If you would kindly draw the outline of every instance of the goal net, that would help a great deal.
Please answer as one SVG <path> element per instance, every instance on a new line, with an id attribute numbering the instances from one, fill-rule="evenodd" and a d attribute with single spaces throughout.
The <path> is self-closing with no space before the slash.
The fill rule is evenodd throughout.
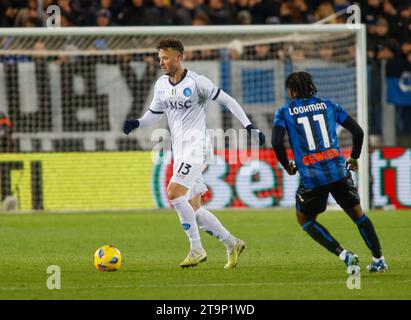
<path id="1" fill-rule="evenodd" d="M 236 135 L 237 143 L 224 143 L 225 150 L 215 150 L 218 163 L 210 166 L 205 173 L 205 180 L 210 189 L 204 200 L 210 208 L 293 206 L 298 177 L 288 177 L 282 170 L 271 149 L 270 138 L 274 112 L 286 101 L 285 79 L 291 72 L 304 70 L 312 74 L 318 89 L 318 96 L 326 97 L 342 105 L 366 129 L 366 102 L 364 30 L 362 26 L 329 25 L 325 26 L 297 26 L 220 27 L 116 28 L 14 29 L 0 29 L 0 111 L 9 122 L 1 127 L 2 153 L 0 157 L 1 181 L 1 196 L 3 202 L 13 196 L 19 209 L 74 210 L 167 207 L 166 186 L 171 175 L 169 150 L 156 157 L 150 152 L 159 142 L 156 135 L 167 129 L 166 119 L 151 127 L 139 129 L 127 137 L 121 132 L 124 119 L 140 117 L 147 109 L 153 95 L 153 84 L 162 73 L 158 65 L 156 46 L 160 40 L 171 36 L 180 39 L 185 45 L 184 66 L 206 76 L 237 100 L 254 123 L 265 132 L 267 139 L 266 147 L 259 150 L 259 156 L 248 163 L 229 163 L 228 154 L 247 145 L 246 136 Z M 214 130 L 220 138 L 227 140 L 228 131 L 243 127 L 225 107 L 211 102 L 207 111 L 207 127 Z M 362 198 L 368 201 L 368 152 L 366 143 L 358 181 Z M 351 136 L 339 128 L 340 146 L 348 155 L 351 147 Z M 256 161 L 258 170 L 247 170 L 248 166 Z"/>

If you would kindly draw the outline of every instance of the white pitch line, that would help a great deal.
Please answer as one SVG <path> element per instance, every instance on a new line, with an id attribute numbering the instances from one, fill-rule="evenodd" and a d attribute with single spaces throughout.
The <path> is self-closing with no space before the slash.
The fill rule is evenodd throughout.
<path id="1" fill-rule="evenodd" d="M 338 284 L 345 285 L 345 281 L 317 281 L 313 282 L 274 282 L 240 283 L 204 283 L 196 284 L 198 283 L 182 284 L 153 284 L 131 285 L 106 286 L 72 287 L 65 287 L 63 284 L 61 290 L 76 290 L 99 289 L 124 289 L 153 288 L 181 287 L 219 287 L 236 286 L 234 287 L 243 286 L 270 286 L 299 285 L 331 285 Z M 21 288 L 5 287 L 0 287 L 0 291 L 13 291 L 42 290 L 47 290 L 47 287 L 41 288 L 31 288 L 25 287 Z M 376 279 L 367 279 L 365 283 L 379 283 L 383 281 Z M 407 282 L 411 282 L 411 278 L 406 280 L 400 280 L 401 283 Z"/>

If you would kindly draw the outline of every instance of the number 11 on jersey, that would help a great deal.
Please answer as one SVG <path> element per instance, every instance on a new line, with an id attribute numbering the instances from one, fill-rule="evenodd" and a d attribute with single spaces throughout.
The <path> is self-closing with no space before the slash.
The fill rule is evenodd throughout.
<path id="1" fill-rule="evenodd" d="M 307 116 L 303 117 L 301 117 L 297 119 L 298 124 L 302 124 L 305 132 L 309 148 L 310 152 L 311 151 L 316 149 L 316 147 L 312 131 L 309 120 Z M 318 122 L 319 124 L 325 149 L 330 147 L 330 142 L 326 125 L 325 121 L 324 116 L 323 114 L 318 114 L 313 116 L 313 120 Z"/>

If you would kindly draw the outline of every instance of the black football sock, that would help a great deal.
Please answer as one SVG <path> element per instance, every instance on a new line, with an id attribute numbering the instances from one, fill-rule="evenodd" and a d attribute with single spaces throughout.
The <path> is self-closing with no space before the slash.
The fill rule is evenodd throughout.
<path id="1" fill-rule="evenodd" d="M 361 235 L 365 242 L 367 246 L 372 252 L 372 253 L 375 258 L 379 258 L 383 255 L 382 254 L 380 243 L 374 227 L 370 219 L 364 214 L 361 218 L 354 222 L 357 224 Z"/>
<path id="2" fill-rule="evenodd" d="M 326 228 L 319 223 L 315 221 L 308 221 L 302 226 L 304 231 L 306 231 L 313 239 L 324 247 L 332 253 L 338 256 L 344 250 L 340 245 L 330 234 Z"/>

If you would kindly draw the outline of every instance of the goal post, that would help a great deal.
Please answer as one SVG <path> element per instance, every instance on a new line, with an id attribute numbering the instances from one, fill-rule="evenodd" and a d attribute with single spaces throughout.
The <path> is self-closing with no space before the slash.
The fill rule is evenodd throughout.
<path id="1" fill-rule="evenodd" d="M 120 128 L 125 118 L 141 116 L 150 103 L 155 79 L 161 75 L 156 59 L 156 46 L 159 40 L 168 37 L 176 37 L 182 40 L 186 49 L 185 65 L 197 72 L 205 75 L 230 94 L 242 105 L 249 116 L 269 137 L 274 113 L 287 100 L 284 85 L 286 76 L 292 71 L 305 70 L 313 74 L 320 95 L 344 106 L 363 128 L 365 137 L 359 165 L 358 184 L 363 210 L 369 210 L 369 170 L 366 41 L 366 28 L 360 24 L 339 24 L 335 25 L 275 25 L 253 26 L 141 27 L 24 28 L 0 28 L 0 111 L 8 115 L 14 125 L 13 138 L 16 142 L 16 151 L 24 154 L 108 152 L 151 150 L 155 144 L 152 140 L 153 129 L 167 128 L 165 120 L 151 128 L 142 128 L 126 138 Z M 207 126 L 216 129 L 241 128 L 241 124 L 222 107 L 212 103 L 207 111 Z M 261 192 L 256 189 L 243 199 L 210 201 L 218 207 L 233 206 L 237 203 L 247 206 L 257 202 Z M 340 145 L 345 150 L 351 148 L 351 136 L 339 129 Z M 160 177 L 149 186 L 154 194 L 162 195 L 164 190 L 155 190 L 159 181 L 166 182 L 166 177 Z M 263 205 L 290 203 L 283 198 L 264 202 Z M 236 179 L 221 185 L 224 190 L 237 184 Z M 125 208 L 146 207 L 131 202 Z M 270 198 L 277 194 L 277 185 L 274 191 L 267 192 Z M 156 173 L 167 173 L 166 169 L 152 169 Z M 147 201 L 152 196 L 142 192 Z M 40 197 L 32 195 L 27 202 Z M 159 196 L 155 204 L 162 203 Z M 291 193 L 282 189 L 281 194 Z M 11 184 L 17 179 L 10 177 Z M 272 155 L 267 149 L 267 158 Z M 289 182 L 294 189 L 296 184 Z M 46 182 L 42 181 L 44 191 Z"/>
<path id="2" fill-rule="evenodd" d="M 358 172 L 359 177 L 358 181 L 359 185 L 359 193 L 360 195 L 362 208 L 367 212 L 370 208 L 370 175 L 369 177 L 370 171 L 369 146 L 368 123 L 368 110 L 367 64 L 366 33 L 365 25 L 360 25 L 360 29 L 356 31 L 356 62 L 357 66 L 356 70 L 357 76 L 357 100 L 358 116 L 357 120 L 364 132 L 364 140 L 362 150 L 362 154 L 359 160 L 359 164 L 360 168 Z"/>

